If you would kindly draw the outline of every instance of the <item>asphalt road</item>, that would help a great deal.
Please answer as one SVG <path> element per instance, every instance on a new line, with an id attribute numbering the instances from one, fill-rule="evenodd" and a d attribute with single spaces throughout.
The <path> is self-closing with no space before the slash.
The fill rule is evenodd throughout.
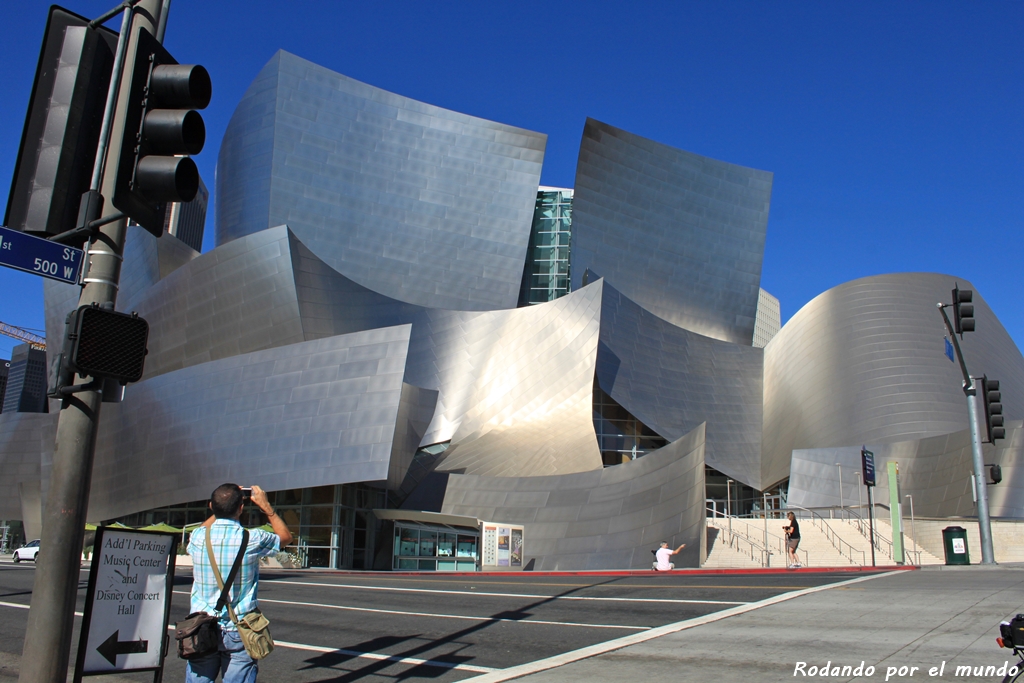
<path id="1" fill-rule="evenodd" d="M 456 681 L 565 652 L 792 591 L 845 580 L 851 575 L 801 573 L 704 575 L 682 572 L 625 576 L 453 575 L 412 575 L 279 571 L 263 571 L 260 589 L 260 606 L 271 621 L 278 649 L 260 665 L 260 679 L 266 681 Z M 1 563 L 0 576 L 0 681 L 15 680 L 23 642 L 34 575 L 34 565 Z M 192 576 L 187 569 L 176 577 L 171 622 L 186 617 Z M 184 681 L 184 662 L 171 655 L 166 661 L 165 681 Z M 84 606 L 87 571 L 82 571 L 77 611 Z M 110 677 L 110 681 L 152 680 L 151 674 Z M 87 678 L 98 683 L 108 677 Z"/>

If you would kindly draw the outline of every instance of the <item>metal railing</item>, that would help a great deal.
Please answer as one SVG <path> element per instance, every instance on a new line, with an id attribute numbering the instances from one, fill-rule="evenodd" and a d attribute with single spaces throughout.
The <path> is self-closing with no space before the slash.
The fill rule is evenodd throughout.
<path id="1" fill-rule="evenodd" d="M 740 516 L 726 514 L 708 506 L 707 512 L 711 513 L 710 517 L 715 520 L 722 519 L 729 523 L 733 520 L 741 520 L 745 522 L 743 526 L 746 530 L 736 528 L 730 523 L 726 529 L 718 529 L 728 532 L 729 539 L 725 544 L 734 547 L 732 539 L 738 539 L 763 552 L 762 567 L 770 567 L 771 556 L 777 554 L 784 557 L 788 556 L 786 539 L 766 530 L 758 530 L 756 534 L 759 538 L 755 538 L 745 518 Z M 809 566 L 809 556 L 806 550 L 798 548 L 797 554 L 803 553 L 803 566 Z"/>
<path id="2" fill-rule="evenodd" d="M 839 508 L 810 508 L 809 510 L 820 512 L 828 511 L 830 518 L 848 521 L 867 541 L 871 542 L 870 525 L 868 519 L 855 508 L 867 508 L 866 504 Z M 882 503 L 875 503 L 875 507 L 885 512 L 885 517 L 876 513 L 874 539 L 875 551 L 891 560 L 896 560 L 892 540 L 885 537 L 880 533 L 877 526 L 879 521 L 889 523 L 888 514 L 890 510 L 889 506 Z M 921 559 L 923 551 L 915 538 L 907 536 L 904 530 L 904 537 L 910 539 L 912 548 L 907 548 L 908 543 L 904 542 L 904 554 L 908 561 L 916 566 L 921 566 Z"/>
<path id="3" fill-rule="evenodd" d="M 853 564 L 858 565 L 866 566 L 866 555 L 864 551 L 856 548 L 842 538 L 836 533 L 822 516 L 813 510 L 797 506 L 790 506 L 789 511 L 794 511 L 795 516 L 800 517 L 797 511 L 803 512 L 810 518 L 813 525 L 823 531 L 827 539 L 839 553 L 841 557 L 845 557 Z"/>

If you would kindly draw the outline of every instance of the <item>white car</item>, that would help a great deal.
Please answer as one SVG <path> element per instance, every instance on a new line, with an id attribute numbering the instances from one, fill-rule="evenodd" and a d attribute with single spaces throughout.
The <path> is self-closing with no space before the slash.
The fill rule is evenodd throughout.
<path id="1" fill-rule="evenodd" d="M 30 542 L 15 551 L 13 555 L 13 562 L 18 563 L 24 560 L 29 560 L 36 561 L 40 547 L 40 540 L 37 539 Z"/>

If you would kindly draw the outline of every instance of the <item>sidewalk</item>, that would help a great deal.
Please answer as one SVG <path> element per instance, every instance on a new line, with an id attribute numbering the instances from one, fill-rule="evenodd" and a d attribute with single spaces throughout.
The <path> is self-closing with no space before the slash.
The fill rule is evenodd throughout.
<path id="1" fill-rule="evenodd" d="M 520 668 L 469 679 L 481 683 L 504 680 L 512 673 L 528 674 L 516 679 L 533 683 L 610 682 L 680 680 L 729 682 L 810 680 L 819 681 L 885 681 L 890 667 L 894 667 L 888 681 L 1001 680 L 1002 676 L 973 676 L 973 666 L 1015 664 L 1010 651 L 997 648 L 998 622 L 1024 610 L 1024 565 L 991 567 L 947 567 L 895 573 L 805 595 L 532 674 Z M 829 677 L 794 675 L 797 662 L 805 662 L 804 671 L 830 664 Z M 843 665 L 858 666 L 875 667 L 873 675 L 841 676 Z M 972 666 L 971 675 L 956 675 L 957 666 Z"/>

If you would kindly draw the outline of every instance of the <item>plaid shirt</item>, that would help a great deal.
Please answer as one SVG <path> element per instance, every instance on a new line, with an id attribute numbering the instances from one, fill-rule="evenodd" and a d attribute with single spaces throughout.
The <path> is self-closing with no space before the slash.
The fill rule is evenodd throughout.
<path id="1" fill-rule="evenodd" d="M 257 528 L 249 531 L 248 547 L 237 576 L 230 590 L 231 604 L 238 618 L 255 610 L 258 603 L 258 588 L 259 558 L 278 553 L 280 538 L 276 535 Z M 219 617 L 221 629 L 236 630 L 236 626 L 231 622 L 226 606 L 218 613 L 215 607 L 221 592 L 210 564 L 206 543 L 207 528 L 199 527 L 191 535 L 188 550 L 193 562 L 193 585 L 191 595 L 191 612 L 204 612 Z M 238 521 L 229 519 L 216 519 L 210 530 L 216 562 L 222 578 L 226 581 L 241 544 L 243 530 Z"/>

